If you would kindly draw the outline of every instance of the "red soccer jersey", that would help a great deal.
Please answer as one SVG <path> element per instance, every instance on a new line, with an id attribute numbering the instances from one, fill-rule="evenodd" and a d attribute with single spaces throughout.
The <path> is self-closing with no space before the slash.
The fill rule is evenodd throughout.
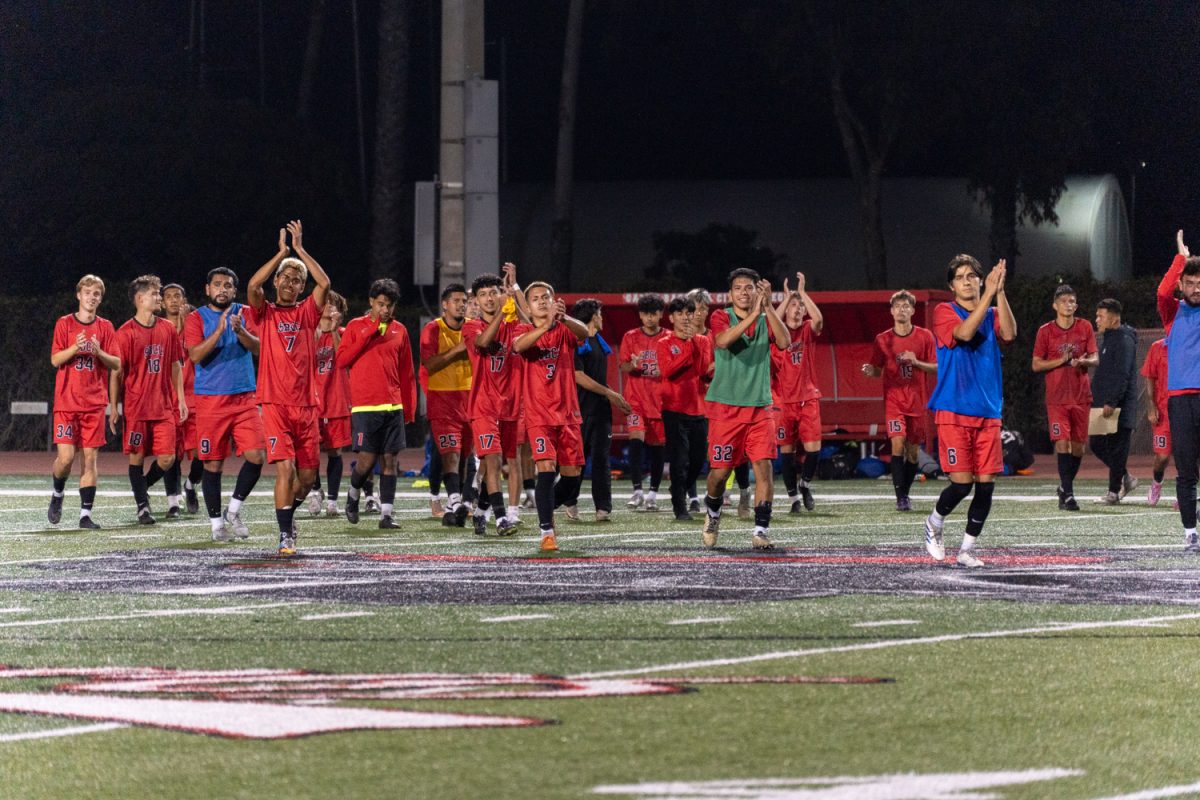
<path id="1" fill-rule="evenodd" d="M 183 379 L 185 399 L 186 406 L 190 409 L 195 408 L 194 378 L 195 379 L 194 365 L 188 354 L 188 348 L 185 335 L 185 328 L 177 330 L 177 334 L 182 352 L 181 367 Z M 171 388 L 172 398 L 174 395 L 174 389 L 172 384 Z"/>
<path id="2" fill-rule="evenodd" d="M 462 335 L 466 342 L 472 370 L 472 381 L 468 405 L 468 419 L 516 420 L 520 412 L 521 374 L 519 370 L 519 360 L 515 358 L 512 348 L 517 323 L 502 321 L 497 331 L 495 340 L 488 349 L 480 349 L 475 346 L 476 339 L 489 325 L 481 319 L 471 319 L 464 324 Z"/>
<path id="3" fill-rule="evenodd" d="M 954 303 L 944 302 L 935 307 L 934 312 L 932 332 L 938 345 L 950 348 L 957 346 L 958 341 L 954 338 L 953 331 L 963 321 L 954 310 Z M 998 334 L 1000 329 L 999 313 L 993 314 L 994 329 Z"/>
<path id="4" fill-rule="evenodd" d="M 108 404 L 108 370 L 94 354 L 90 339 L 95 336 L 104 352 L 116 355 L 116 333 L 108 320 L 97 316 L 91 323 L 80 323 L 73 312 L 58 319 L 54 330 L 51 352 L 59 352 L 74 344 L 79 333 L 83 334 L 87 342 L 77 353 L 75 357 L 57 368 L 53 411 L 61 412 L 74 411 L 90 411 L 103 408 Z"/>
<path id="5" fill-rule="evenodd" d="M 791 342 L 788 348 L 783 350 L 773 346 L 771 350 L 771 389 L 775 403 L 797 403 L 816 399 L 822 396 L 817 384 L 815 365 L 815 338 L 810 319 L 805 319 L 798 329 L 789 329 Z"/>
<path id="6" fill-rule="evenodd" d="M 117 351 L 122 363 L 124 393 L 123 406 L 126 424 L 166 419 L 177 419 L 178 411 L 173 396 L 171 365 L 183 358 L 182 345 L 173 325 L 165 319 L 157 318 L 151 326 L 143 326 L 134 318 L 126 322 L 117 332 Z"/>
<path id="7" fill-rule="evenodd" d="M 1095 335 L 1091 324 L 1081 319 L 1076 319 L 1070 328 L 1063 329 L 1053 320 L 1042 325 L 1037 332 L 1034 345 L 1033 356 L 1045 360 L 1055 360 L 1070 352 L 1072 358 L 1095 354 L 1097 350 Z M 1065 365 L 1044 373 L 1046 378 L 1045 393 L 1047 405 L 1091 405 L 1090 379 L 1087 370 Z"/>
<path id="8" fill-rule="evenodd" d="M 315 376 L 316 361 L 315 332 L 322 312 L 310 295 L 297 305 L 282 307 L 266 300 L 260 310 L 247 305 L 245 313 L 260 332 L 259 375 L 257 385 L 257 395 L 260 402 L 299 407 L 319 406 Z"/>
<path id="9" fill-rule="evenodd" d="M 619 358 L 622 365 L 636 359 L 636 370 L 625 374 L 624 396 L 636 413 L 647 419 L 659 419 L 662 414 L 661 380 L 656 343 L 661 336 L 661 330 L 653 335 L 648 335 L 640 327 L 627 331 L 624 335 L 619 347 Z"/>
<path id="10" fill-rule="evenodd" d="M 525 423 L 527 428 L 542 426 L 557 426 L 579 423 L 581 419 L 574 373 L 574 354 L 580 341 L 565 324 L 559 322 L 543 334 L 535 345 L 520 354 L 524 363 L 523 392 Z M 514 339 L 533 329 L 533 324 L 517 323 L 514 333 Z"/>
<path id="11" fill-rule="evenodd" d="M 347 370 L 336 366 L 336 356 L 332 332 L 317 331 L 316 354 L 317 361 L 316 370 L 317 391 L 321 418 L 332 419 L 350 416 L 350 396 Z"/>
<path id="12" fill-rule="evenodd" d="M 336 355 L 336 365 L 348 370 L 351 408 L 367 409 L 385 406 L 402 406 L 407 423 L 414 421 L 416 406 L 416 387 L 411 346 L 406 327 L 393 320 L 381 334 L 377 321 L 366 315 L 350 321 L 344 328 L 341 342 Z"/>
<path id="13" fill-rule="evenodd" d="M 1158 339 L 1150 347 L 1140 373 L 1147 378 L 1155 381 L 1153 402 L 1158 410 L 1160 419 L 1166 420 L 1168 391 L 1167 382 L 1168 374 L 1167 351 L 1165 339 Z"/>
<path id="14" fill-rule="evenodd" d="M 926 373 L 909 363 L 902 362 L 899 355 L 910 350 L 917 360 L 927 363 L 936 363 L 936 345 L 932 334 L 928 329 L 914 325 L 909 334 L 901 336 L 892 328 L 878 334 L 874 340 L 871 364 L 882 371 L 885 401 L 888 407 L 910 416 L 923 415 L 928 401 L 928 387 Z"/>
<path id="15" fill-rule="evenodd" d="M 659 367 L 662 374 L 660 388 L 663 411 L 700 416 L 706 414 L 701 389 L 701 376 L 707 374 L 712 364 L 712 351 L 706 345 L 704 336 L 694 336 L 686 340 L 677 337 L 673 331 L 667 331 L 660 335 L 656 343 Z"/>

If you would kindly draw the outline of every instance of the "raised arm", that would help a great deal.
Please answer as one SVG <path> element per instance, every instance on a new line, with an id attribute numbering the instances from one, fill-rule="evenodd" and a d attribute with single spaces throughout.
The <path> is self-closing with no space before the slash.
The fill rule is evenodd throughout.
<path id="1" fill-rule="evenodd" d="M 476 349 L 481 351 L 490 349 L 495 342 L 501 325 L 504 319 L 502 312 L 498 310 L 493 316 L 492 320 L 486 326 L 476 337 L 473 344 Z"/>
<path id="2" fill-rule="evenodd" d="M 719 349 L 727 349 L 756 324 L 759 316 L 763 313 L 762 304 L 762 297 L 761 292 L 745 318 L 738 321 L 725 330 L 715 334 L 713 341 L 715 347 Z"/>
<path id="3" fill-rule="evenodd" d="M 292 238 L 292 247 L 296 254 L 306 266 L 315 283 L 312 297 L 319 310 L 324 308 L 326 297 L 331 284 L 330 279 L 318 262 L 305 250 L 302 239 L 302 223 L 298 220 L 293 220 L 287 223 L 287 229 Z"/>
<path id="4" fill-rule="evenodd" d="M 1182 229 L 1176 235 L 1177 253 L 1169 269 L 1160 282 L 1156 294 L 1156 298 L 1159 314 L 1165 328 L 1169 329 L 1179 308 L 1179 302 L 1175 294 L 1190 252 L 1184 241 Z"/>
<path id="5" fill-rule="evenodd" d="M 624 397 L 612 389 L 599 383 L 590 377 L 583 370 L 577 369 L 574 371 L 576 383 L 578 387 L 606 398 L 613 405 L 617 406 L 622 412 L 627 414 L 631 411 L 631 407 Z"/>
<path id="6" fill-rule="evenodd" d="M 212 333 L 205 337 L 198 343 L 187 348 L 188 356 L 194 364 L 199 364 L 209 357 L 229 324 L 228 320 L 232 306 L 223 311 Z M 202 333 L 203 326 L 201 321 L 200 328 Z"/>
<path id="7" fill-rule="evenodd" d="M 796 272 L 797 285 L 796 293 L 805 307 L 807 314 L 811 321 L 812 330 L 814 335 L 820 335 L 823 329 L 823 315 L 817 304 L 806 291 L 806 279 L 802 272 Z"/>
<path id="8" fill-rule="evenodd" d="M 248 304 L 257 310 L 262 308 L 265 303 L 265 295 L 263 287 L 273 274 L 281 261 L 288 255 L 289 251 L 287 244 L 287 232 L 286 228 L 280 228 L 278 242 L 279 248 L 275 255 L 260 267 L 249 280 L 247 287 L 247 298 Z"/>
<path id="9" fill-rule="evenodd" d="M 346 327 L 341 337 L 341 342 L 336 352 L 336 364 L 338 368 L 351 368 L 367 348 L 373 338 L 378 335 L 378 326 L 363 324 L 353 319 Z"/>
<path id="10" fill-rule="evenodd" d="M 776 347 L 781 350 L 787 349 L 791 343 L 791 335 L 786 326 L 770 302 L 771 290 L 769 281 L 763 280 L 758 283 L 761 296 L 761 307 L 766 316 L 769 329 Z"/>

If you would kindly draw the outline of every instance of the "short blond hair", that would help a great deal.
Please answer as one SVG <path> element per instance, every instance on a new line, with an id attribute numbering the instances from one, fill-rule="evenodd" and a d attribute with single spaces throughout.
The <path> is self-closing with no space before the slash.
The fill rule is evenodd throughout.
<path id="1" fill-rule="evenodd" d="M 282 260 L 275 271 L 276 277 L 284 270 L 290 268 L 296 269 L 300 273 L 303 283 L 307 283 L 308 273 L 307 267 L 303 261 L 294 257 L 289 257 Z"/>
<path id="2" fill-rule="evenodd" d="M 99 286 L 102 296 L 106 290 L 104 281 L 99 276 L 92 274 L 86 274 L 79 279 L 76 286 L 76 294 L 84 288 L 88 286 Z"/>

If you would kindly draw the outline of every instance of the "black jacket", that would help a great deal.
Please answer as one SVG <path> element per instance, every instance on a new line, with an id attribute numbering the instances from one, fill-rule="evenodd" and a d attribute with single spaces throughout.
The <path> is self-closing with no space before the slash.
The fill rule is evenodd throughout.
<path id="1" fill-rule="evenodd" d="M 1093 397 L 1092 406 L 1097 408 L 1107 405 L 1121 409 L 1119 427 L 1131 429 L 1136 427 L 1138 414 L 1137 403 L 1138 382 L 1136 361 L 1137 337 L 1135 329 L 1125 323 L 1117 328 L 1105 332 L 1099 343 L 1099 364 L 1091 380 L 1091 388 Z"/>

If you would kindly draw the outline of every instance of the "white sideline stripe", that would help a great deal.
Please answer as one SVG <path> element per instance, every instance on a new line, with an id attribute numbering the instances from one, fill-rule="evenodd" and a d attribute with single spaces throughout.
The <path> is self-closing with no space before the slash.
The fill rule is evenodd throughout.
<path id="1" fill-rule="evenodd" d="M 489 623 L 496 623 L 517 621 L 534 620 L 553 619 L 555 616 L 548 614 L 527 614 L 523 615 L 513 615 L 494 617 L 482 618 L 478 621 Z"/>
<path id="2" fill-rule="evenodd" d="M 719 667 L 837 653 L 875 650 L 917 645 L 936 644 L 974 639 L 998 638 L 1119 627 L 1141 627 L 1148 624 L 1200 619 L 1200 613 L 1095 622 L 1085 622 L 1007 630 L 985 631 L 873 642 L 786 651 L 771 652 L 741 657 L 656 665 L 631 669 L 586 673 L 574 676 L 581 679 L 590 679 L 633 676 L 661 672 Z"/>
<path id="3" fill-rule="evenodd" d="M 861 628 L 868 628 L 892 626 L 904 626 L 921 624 L 921 621 L 917 620 L 899 619 L 901 620 L 886 620 L 863 622 L 853 624 L 852 627 Z"/>
<path id="4" fill-rule="evenodd" d="M 154 590 L 150 594 L 169 595 L 182 595 L 199 596 L 260 591 L 268 591 L 278 589 L 293 589 L 320 586 L 356 585 L 378 583 L 378 578 L 366 580 L 334 580 L 312 581 L 288 581 L 266 584 L 246 584 L 216 585 L 159 590 Z"/>
<path id="5" fill-rule="evenodd" d="M 357 611 L 355 612 L 343 612 L 307 615 L 300 617 L 301 620 L 308 621 L 349 618 L 364 617 L 374 616 L 376 612 L 368 611 Z"/>
<path id="6" fill-rule="evenodd" d="M 0 614 L 11 613 L 21 613 L 30 611 L 30 609 L 23 607 L 11 607 L 7 608 L 0 608 Z"/>
<path id="7" fill-rule="evenodd" d="M 721 623 L 734 621 L 735 617 L 716 617 L 712 618 L 698 618 L 675 620 L 666 622 L 667 625 L 686 625 L 712 623 Z"/>
<path id="8" fill-rule="evenodd" d="M 98 724 L 55 728 L 51 730 L 39 731 L 16 734 L 0 735 L 0 742 L 10 742 L 69 736 L 114 730 L 129 727 L 122 723 L 100 723 Z"/>
<path id="9" fill-rule="evenodd" d="M 116 621 L 154 617 L 188 616 L 195 615 L 217 615 L 251 613 L 257 610 L 281 607 L 291 607 L 306 601 L 295 601 L 297 602 L 261 604 L 248 606 L 228 607 L 205 609 L 178 609 L 137 611 L 130 614 L 29 620 L 6 622 L 0 622 L 0 628 L 37 626 L 79 622 Z"/>
<path id="10" fill-rule="evenodd" d="M 1161 798 L 1176 797 L 1200 792 L 1200 782 L 1187 785 L 1180 785 L 1164 787 L 1156 789 L 1144 790 L 1128 794 L 1099 798 L 1095 800 L 1154 800 Z"/>

